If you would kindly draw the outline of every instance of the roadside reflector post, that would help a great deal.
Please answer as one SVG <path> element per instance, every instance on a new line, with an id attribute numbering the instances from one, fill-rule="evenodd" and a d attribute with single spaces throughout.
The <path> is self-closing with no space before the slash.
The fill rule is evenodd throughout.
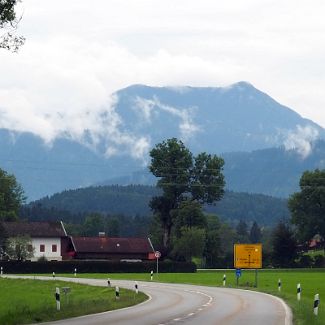
<path id="1" fill-rule="evenodd" d="M 152 282 L 153 278 L 153 270 L 151 270 L 150 275 L 150 279 Z"/>
<path id="2" fill-rule="evenodd" d="M 138 283 L 139 282 L 135 281 L 135 291 L 137 295 L 138 293 Z"/>
<path id="3" fill-rule="evenodd" d="M 77 268 L 75 268 L 74 271 L 74 277 L 78 276 L 77 275 Z"/>
<path id="4" fill-rule="evenodd" d="M 55 278 L 55 272 L 52 272 L 52 277 Z"/>
<path id="5" fill-rule="evenodd" d="M 223 286 L 227 285 L 226 284 L 226 274 L 224 274 L 223 277 Z"/>
<path id="6" fill-rule="evenodd" d="M 255 272 L 255 286 L 257 289 L 258 283 L 258 270 L 256 267 Z"/>
<path id="7" fill-rule="evenodd" d="M 316 316 L 318 315 L 319 301 L 319 294 L 316 294 L 314 297 L 314 306 L 313 304 L 314 308 L 314 315 Z"/>
<path id="8" fill-rule="evenodd" d="M 60 288 L 56 287 L 56 291 L 55 295 L 56 303 L 57 311 L 60 311 Z"/>
<path id="9" fill-rule="evenodd" d="M 301 297 L 301 286 L 299 282 L 297 285 L 297 300 L 300 301 Z"/>
<path id="10" fill-rule="evenodd" d="M 281 287 L 282 283 L 281 285 L 281 279 L 279 279 L 278 282 L 278 291 L 281 292 Z"/>
<path id="11" fill-rule="evenodd" d="M 111 284 L 110 279 L 109 277 L 107 281 L 108 287 L 111 287 Z"/>
<path id="12" fill-rule="evenodd" d="M 115 288 L 115 295 L 117 301 L 120 297 L 119 288 L 117 285 Z"/>
<path id="13" fill-rule="evenodd" d="M 1 265 L 1 277 L 3 274 L 3 267 Z"/>

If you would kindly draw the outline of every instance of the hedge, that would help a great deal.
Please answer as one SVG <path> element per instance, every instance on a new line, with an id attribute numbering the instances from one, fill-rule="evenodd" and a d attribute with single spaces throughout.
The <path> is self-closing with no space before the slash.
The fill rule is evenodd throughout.
<path id="1" fill-rule="evenodd" d="M 13 273 L 18 274 L 41 273 L 73 273 L 76 267 L 78 273 L 148 273 L 152 270 L 156 271 L 156 262 L 131 262 L 97 261 L 80 261 L 74 260 L 72 261 L 39 261 L 35 262 L 27 261 L 20 262 L 16 261 L 0 261 L 0 267 L 3 267 L 3 272 L 8 274 Z M 191 273 L 196 272 L 196 264 L 189 262 L 177 262 L 165 261 L 159 263 L 159 272 L 164 273 L 180 272 L 181 273 Z"/>

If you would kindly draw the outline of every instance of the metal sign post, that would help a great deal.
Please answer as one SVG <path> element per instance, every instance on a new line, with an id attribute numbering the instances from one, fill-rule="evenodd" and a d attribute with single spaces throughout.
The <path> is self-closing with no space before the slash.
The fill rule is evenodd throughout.
<path id="1" fill-rule="evenodd" d="M 161 253 L 159 251 L 155 251 L 156 263 L 156 272 L 158 275 L 159 271 L 159 265 L 158 261 L 161 256 Z"/>
<path id="2" fill-rule="evenodd" d="M 236 269 L 235 274 L 236 272 L 236 284 L 238 287 L 239 283 L 239 278 L 241 275 L 241 269 Z"/>
<path id="3" fill-rule="evenodd" d="M 237 269 L 255 269 L 255 287 L 259 286 L 258 285 L 258 269 L 262 268 L 262 244 L 234 244 L 234 267 Z M 237 286 L 238 284 L 238 276 L 237 278 Z"/>

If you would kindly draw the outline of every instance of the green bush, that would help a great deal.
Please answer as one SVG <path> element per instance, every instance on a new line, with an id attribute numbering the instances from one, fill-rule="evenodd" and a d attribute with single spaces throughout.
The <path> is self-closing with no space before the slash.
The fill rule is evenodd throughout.
<path id="1" fill-rule="evenodd" d="M 317 267 L 324 267 L 325 265 L 325 257 L 322 255 L 315 255 L 314 258 L 314 266 Z"/>
<path id="2" fill-rule="evenodd" d="M 306 268 L 308 267 L 312 267 L 314 263 L 314 259 L 308 255 L 303 255 L 298 259 L 297 266 L 299 267 Z"/>

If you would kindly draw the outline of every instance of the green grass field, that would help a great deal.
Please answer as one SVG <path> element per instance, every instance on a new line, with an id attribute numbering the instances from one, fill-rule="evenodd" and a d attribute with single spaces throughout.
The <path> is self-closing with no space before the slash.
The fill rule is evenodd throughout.
<path id="1" fill-rule="evenodd" d="M 90 286 L 59 281 L 47 281 L 16 279 L 10 279 L 0 278 L 1 297 L 0 300 L 0 324 L 12 325 L 13 324 L 24 324 L 48 321 L 94 313 L 126 307 L 139 303 L 147 299 L 146 295 L 140 292 L 137 296 L 133 291 L 122 289 L 120 291 L 120 300 L 115 300 L 115 289 L 111 288 Z M 56 287 L 71 287 L 71 292 L 65 297 L 61 289 L 61 311 L 56 311 L 55 290 Z"/>
<path id="2" fill-rule="evenodd" d="M 258 273 L 258 288 L 254 289 L 255 277 L 255 272 L 242 270 L 242 275 L 239 280 L 239 287 L 243 289 L 258 290 L 278 296 L 284 299 L 293 310 L 295 324 L 321 324 L 325 324 L 325 304 L 322 306 L 322 300 L 325 296 L 325 270 L 307 269 L 309 270 L 260 270 Z M 213 286 L 222 286 L 222 279 L 224 272 L 227 276 L 227 287 L 236 287 L 236 280 L 235 273 L 232 269 L 231 271 L 202 271 L 195 273 L 160 273 L 158 276 L 154 274 L 154 281 L 174 283 L 182 283 Z M 80 274 L 79 277 L 98 278 L 122 279 L 135 280 L 141 280 L 150 281 L 150 274 L 138 274 L 134 273 L 132 274 Z M 316 318 L 313 313 L 313 300 L 316 293 L 320 294 L 320 301 L 319 314 Z M 296 292 L 297 283 L 300 283 L 302 290 L 301 301 L 298 303 Z M 282 289 L 280 293 L 278 290 L 278 280 L 280 277 L 282 284 Z"/>

